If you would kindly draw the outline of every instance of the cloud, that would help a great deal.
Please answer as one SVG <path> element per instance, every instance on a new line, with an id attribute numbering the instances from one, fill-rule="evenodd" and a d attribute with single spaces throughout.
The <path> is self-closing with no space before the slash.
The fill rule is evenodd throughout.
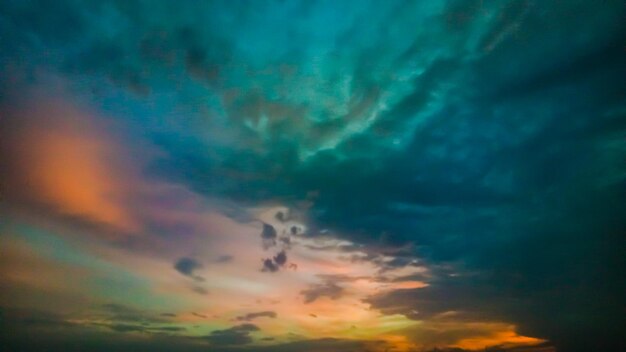
<path id="1" fill-rule="evenodd" d="M 212 333 L 204 338 L 214 346 L 235 346 L 250 344 L 253 340 L 250 334 L 260 330 L 255 324 L 246 323 L 223 330 L 218 330 L 211 332 Z"/>
<path id="2" fill-rule="evenodd" d="M 145 327 L 137 325 L 125 324 L 113 324 L 106 326 L 110 329 L 117 332 L 140 332 L 145 330 Z"/>
<path id="3" fill-rule="evenodd" d="M 276 318 L 277 316 L 276 312 L 272 311 L 263 311 L 259 312 L 255 312 L 251 313 L 244 314 L 246 315 L 236 317 L 236 320 L 243 321 L 248 321 L 261 317 Z"/>
<path id="4" fill-rule="evenodd" d="M 304 303 L 311 303 L 322 297 L 327 297 L 333 300 L 335 300 L 341 297 L 344 291 L 342 287 L 331 281 L 324 282 L 326 283 L 312 285 L 308 288 L 300 292 L 304 297 Z"/>
<path id="5" fill-rule="evenodd" d="M 61 315 L 44 311 L 36 310 L 30 310 L 10 308 L 0 308 L 0 316 L 2 316 L 3 320 L 0 326 L 9 327 L 15 329 L 19 327 L 23 327 L 30 330 L 32 329 L 45 328 L 56 328 L 54 329 L 73 327 L 75 324 L 70 321 L 65 317 Z"/>
<path id="6" fill-rule="evenodd" d="M 275 215 L 275 217 L 278 221 L 283 222 L 287 221 L 288 219 L 288 215 L 286 215 L 286 213 L 282 211 L 278 211 Z"/>
<path id="7" fill-rule="evenodd" d="M 187 257 L 184 257 L 177 260 L 173 266 L 176 271 L 183 275 L 192 279 L 197 283 L 201 283 L 205 281 L 205 278 L 202 276 L 197 274 L 197 271 L 204 267 L 200 262 L 195 259 Z M 190 289 L 194 292 L 201 295 L 206 295 L 209 293 L 207 289 L 199 285 L 195 285 Z"/>
<path id="8" fill-rule="evenodd" d="M 265 250 L 276 245 L 277 232 L 273 226 L 269 224 L 263 223 L 263 229 L 261 233 L 261 237 L 263 242 L 263 246 Z"/>
<path id="9" fill-rule="evenodd" d="M 275 272 L 279 271 L 281 267 L 284 267 L 287 262 L 287 258 L 286 251 L 282 249 L 277 255 L 272 258 L 267 258 L 262 260 L 263 266 L 261 271 L 268 272 Z"/>
<path id="10" fill-rule="evenodd" d="M 353 339 L 322 338 L 320 339 L 313 339 L 277 344 L 265 347 L 253 347 L 247 348 L 248 351 L 253 352 L 281 352 L 296 351 L 319 352 L 333 351 L 336 352 L 361 351 L 374 351 L 387 349 L 391 350 L 392 346 L 383 341 L 368 341 Z"/>
<path id="11" fill-rule="evenodd" d="M 231 255 L 221 255 L 223 256 L 219 256 L 215 261 L 217 263 L 228 263 L 233 261 L 234 257 Z"/>
<path id="12" fill-rule="evenodd" d="M 65 326 L 56 323 L 47 327 L 22 325 L 16 320 L 13 311 L 7 314 L 3 314 L 3 319 L 0 323 L 4 331 L 11 332 L 0 337 L 4 348 L 8 348 L 12 351 L 44 351 L 59 352 L 67 350 L 67 341 L 73 340 L 73 348 L 98 352 L 122 350 L 145 351 L 200 351 L 207 348 L 206 343 L 198 349 L 198 343 L 190 339 L 174 335 L 183 330 L 171 329 L 176 327 L 160 327 L 148 328 L 144 326 L 125 326 L 121 324 L 116 324 L 111 327 L 100 325 L 82 323 Z"/>
<path id="13" fill-rule="evenodd" d="M 78 331 L 78 326 L 81 329 L 94 329 L 105 328 L 117 333 L 142 333 L 147 334 L 166 333 L 175 333 L 185 331 L 186 328 L 172 325 L 170 320 L 163 317 L 175 317 L 175 314 L 165 313 L 157 315 L 150 311 L 129 307 L 125 305 L 112 303 L 108 303 L 100 306 L 97 312 L 84 315 L 80 317 L 80 324 L 71 324 L 76 326 L 76 333 L 84 333 Z M 56 322 L 54 326 L 62 326 L 60 322 Z"/>
<path id="14" fill-rule="evenodd" d="M 287 256 L 285 251 L 284 250 L 280 252 L 275 256 L 273 257 L 274 263 L 279 266 L 283 266 L 286 264 L 287 260 Z"/>
<path id="15" fill-rule="evenodd" d="M 107 320 L 118 323 L 122 323 L 124 325 L 129 323 L 136 324 L 142 324 L 146 325 L 156 323 L 164 323 L 168 321 L 156 315 L 149 311 L 146 311 L 121 304 L 111 303 L 100 305 L 100 310 L 104 313 Z"/>
<path id="16" fill-rule="evenodd" d="M 48 212 L 59 217 L 71 217 L 78 222 L 85 222 L 92 225 L 110 227 L 113 231 L 106 232 L 112 237 L 137 233 L 141 228 L 132 211 L 125 202 L 131 190 L 131 184 L 136 178 L 136 168 L 121 157 L 123 148 L 119 137 L 115 136 L 115 126 L 90 110 L 68 102 L 58 94 L 53 97 L 47 96 L 40 92 L 27 90 L 14 105 L 2 107 L 8 128 L 0 131 L 4 151 L 0 156 L 0 163 L 12 171 L 3 171 L 3 177 L 10 186 L 6 196 L 14 202 L 48 207 Z"/>
<path id="17" fill-rule="evenodd" d="M 193 258 L 184 257 L 179 259 L 178 259 L 174 265 L 174 269 L 183 275 L 190 277 L 197 281 L 203 281 L 205 279 L 195 273 L 204 266 L 202 264 Z"/>
<path id="18" fill-rule="evenodd" d="M 267 258 L 262 260 L 263 266 L 261 270 L 264 272 L 276 272 L 279 270 L 279 266 L 273 262 L 271 258 Z"/>

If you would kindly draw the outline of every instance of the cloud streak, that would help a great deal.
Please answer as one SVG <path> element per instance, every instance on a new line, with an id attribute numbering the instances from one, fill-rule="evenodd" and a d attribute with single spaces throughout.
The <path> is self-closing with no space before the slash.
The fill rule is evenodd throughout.
<path id="1" fill-rule="evenodd" d="M 257 318 L 265 317 L 274 319 L 278 316 L 275 312 L 271 311 L 260 311 L 262 312 L 258 312 L 248 313 L 242 316 L 238 316 L 235 320 L 242 321 L 248 321 L 253 320 Z"/>

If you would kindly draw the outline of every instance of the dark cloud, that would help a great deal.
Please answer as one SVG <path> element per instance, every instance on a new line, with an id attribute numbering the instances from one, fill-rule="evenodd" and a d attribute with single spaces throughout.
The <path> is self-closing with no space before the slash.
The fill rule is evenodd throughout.
<path id="1" fill-rule="evenodd" d="M 146 328 L 144 327 L 145 326 L 128 324 L 117 323 L 115 324 L 107 325 L 108 328 L 114 331 L 119 332 L 138 332 L 145 331 Z"/>
<path id="2" fill-rule="evenodd" d="M 273 257 L 274 263 L 279 266 L 283 266 L 286 264 L 287 260 L 287 256 L 285 251 L 284 250 L 280 252 L 275 256 Z"/>
<path id="3" fill-rule="evenodd" d="M 204 281 L 204 278 L 194 273 L 198 270 L 204 266 L 199 262 L 192 258 L 183 257 L 183 258 L 178 259 L 174 265 L 174 269 L 180 273 L 193 279 L 197 281 Z"/>
<path id="4" fill-rule="evenodd" d="M 329 351 L 338 352 L 363 351 L 368 351 L 387 350 L 392 351 L 393 347 L 382 341 L 367 341 L 346 339 L 324 338 L 316 339 L 302 340 L 294 342 L 283 343 L 265 347 L 251 347 L 243 350 L 254 352 L 285 352 L 296 351 L 319 352 L 325 352 Z"/>
<path id="5" fill-rule="evenodd" d="M 64 316 L 44 311 L 36 310 L 29 310 L 10 308 L 0 308 L 0 328 L 7 329 L 7 331 L 18 328 L 34 329 L 43 328 L 62 328 L 73 327 L 75 324 L 71 322 Z"/>
<path id="6" fill-rule="evenodd" d="M 343 288 L 332 281 L 328 281 L 321 284 L 315 284 L 306 289 L 301 291 L 301 293 L 304 297 L 304 303 L 311 303 L 318 299 L 322 297 L 327 297 L 334 300 L 340 298 L 344 292 Z"/>
<path id="7" fill-rule="evenodd" d="M 250 344 L 253 340 L 250 334 L 260 330 L 255 324 L 246 323 L 223 330 L 218 330 L 211 332 L 212 333 L 204 338 L 211 343 L 212 346 L 235 346 Z"/>
<path id="8" fill-rule="evenodd" d="M 0 339 L 3 349 L 11 351 L 56 352 L 69 351 L 93 351 L 97 352 L 114 351 L 164 352 L 171 351 L 204 351 L 208 348 L 206 344 L 199 344 L 192 339 L 176 336 L 170 332 L 180 332 L 178 331 L 138 331 L 134 330 L 125 332 L 123 326 L 118 329 L 122 331 L 81 326 L 74 326 L 71 330 L 63 331 L 57 329 L 49 331 L 38 331 L 34 336 L 35 330 L 15 330 L 15 325 L 9 330 L 3 330 Z M 68 340 L 72 342 L 68 346 Z"/>
<path id="9" fill-rule="evenodd" d="M 139 333 L 145 336 L 153 336 L 157 334 L 167 333 L 172 336 L 185 330 L 183 327 L 169 325 L 168 321 L 147 311 L 132 308 L 117 304 L 106 304 L 101 306 L 94 312 L 82 312 L 78 315 L 67 316 L 41 311 L 14 309 L 0 309 L 0 343 L 5 347 L 12 346 L 19 347 L 11 350 L 41 351 L 48 350 L 57 350 L 55 346 L 59 344 L 67 344 L 67 339 L 73 339 L 78 343 L 83 343 L 88 340 L 92 339 L 102 346 L 107 345 L 100 339 L 107 338 L 113 341 L 121 342 L 119 335 L 126 335 L 126 333 Z M 75 322 L 80 319 L 80 323 Z"/>
<path id="10" fill-rule="evenodd" d="M 188 276 L 192 276 L 195 270 L 196 270 L 202 267 L 202 265 L 194 259 L 190 258 L 181 258 L 175 263 L 174 268 L 179 272 L 184 275 Z"/>
<path id="11" fill-rule="evenodd" d="M 266 250 L 267 249 L 276 245 L 277 232 L 273 226 L 269 224 L 263 223 L 263 228 L 261 234 L 261 235 L 263 246 Z"/>
<path id="12" fill-rule="evenodd" d="M 243 321 L 248 321 L 261 317 L 276 318 L 277 316 L 276 312 L 270 311 L 260 311 L 262 312 L 257 312 L 249 313 L 245 315 L 236 317 L 236 320 Z"/>
<path id="13" fill-rule="evenodd" d="M 177 326 L 163 326 L 161 327 L 153 327 L 149 329 L 150 331 L 157 332 L 181 332 L 186 330 L 186 328 Z"/>
<path id="14" fill-rule="evenodd" d="M 262 260 L 263 266 L 261 271 L 268 272 L 275 272 L 279 271 L 281 267 L 284 267 L 287 262 L 287 255 L 285 250 L 282 250 L 276 255 L 272 258 L 267 258 Z"/>
<path id="15" fill-rule="evenodd" d="M 151 312 L 135 308 L 120 304 L 108 303 L 100 306 L 99 310 L 107 320 L 119 323 L 123 325 L 134 324 L 143 324 L 164 323 L 166 320 Z"/>
<path id="16" fill-rule="evenodd" d="M 166 334 L 152 335 L 149 339 L 143 336 L 137 337 L 132 334 L 120 334 L 96 335 L 85 335 L 89 338 L 73 340 L 71 350 L 100 352 L 113 351 L 162 352 L 200 352 L 209 350 L 219 352 L 290 352 L 294 351 L 323 352 L 331 351 L 338 352 L 371 351 L 386 347 L 384 342 L 326 338 L 274 344 L 266 346 L 226 345 L 214 345 L 208 346 L 204 343 L 198 343 L 197 339 L 185 338 Z M 36 351 L 59 352 L 68 351 L 68 346 L 66 341 L 50 335 L 42 335 L 37 339 L 22 339 L 18 341 L 13 336 L 2 340 L 3 346 L 12 351 Z M 274 338 L 264 337 L 259 340 L 268 341 L 274 341 Z M 549 352 L 547 351 L 531 351 L 535 352 Z"/>
<path id="17" fill-rule="evenodd" d="M 275 216 L 276 219 L 281 222 L 284 222 L 288 220 L 288 215 L 281 211 L 280 211 L 276 213 Z"/>
<path id="18" fill-rule="evenodd" d="M 267 258 L 262 260 L 263 266 L 261 270 L 265 272 L 276 272 L 279 270 L 279 266 L 276 264 L 274 262 L 271 258 Z"/>

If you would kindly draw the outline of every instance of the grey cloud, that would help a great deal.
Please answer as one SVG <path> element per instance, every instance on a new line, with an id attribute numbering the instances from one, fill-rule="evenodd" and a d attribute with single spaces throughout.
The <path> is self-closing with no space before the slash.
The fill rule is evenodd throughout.
<path id="1" fill-rule="evenodd" d="M 316 284 L 312 285 L 308 288 L 300 292 L 304 297 L 304 303 L 311 303 L 322 297 L 327 297 L 334 300 L 339 298 L 343 295 L 344 291 L 342 287 L 331 281 L 326 282 L 321 284 Z"/>
<path id="2" fill-rule="evenodd" d="M 149 328 L 149 331 L 164 332 L 181 332 L 186 330 L 186 328 L 177 326 L 163 326 L 161 327 L 153 327 Z"/>
<path id="3" fill-rule="evenodd" d="M 287 260 L 287 256 L 285 251 L 284 250 L 280 252 L 275 256 L 273 257 L 274 263 L 279 266 L 283 266 L 286 264 Z"/>
<path id="4" fill-rule="evenodd" d="M 267 272 L 276 272 L 279 270 L 279 266 L 273 262 L 274 261 L 270 258 L 267 258 L 262 260 L 263 265 L 262 270 L 262 271 Z"/>
<path id="5" fill-rule="evenodd" d="M 284 267 L 287 262 L 287 255 L 285 249 L 276 255 L 272 258 L 267 258 L 262 260 L 263 266 L 261 271 L 268 272 L 275 272 L 279 271 L 281 267 Z"/>
<path id="6" fill-rule="evenodd" d="M 288 215 L 281 211 L 280 211 L 276 213 L 275 216 L 276 219 L 281 222 L 284 222 L 288 220 Z"/>
<path id="7" fill-rule="evenodd" d="M 326 352 L 330 351 L 337 352 L 346 352 L 363 351 L 392 350 L 392 346 L 383 341 L 371 340 L 370 341 L 347 339 L 325 338 L 319 339 L 306 339 L 294 342 L 290 342 L 264 347 L 252 347 L 248 349 L 243 349 L 252 352 L 291 352 L 296 351 L 319 352 Z"/>
<path id="8" fill-rule="evenodd" d="M 214 346 L 236 346 L 250 344 L 253 340 L 249 333 L 259 331 L 259 328 L 253 324 L 247 323 L 222 330 L 218 330 L 211 332 L 212 333 L 204 338 Z"/>
<path id="9" fill-rule="evenodd" d="M 37 310 L 31 310 L 15 309 L 11 308 L 7 309 L 2 307 L 0 310 L 0 327 L 24 327 L 28 329 L 47 328 L 64 328 L 73 327 L 75 324 L 71 322 L 64 316 L 49 312 Z"/>
<path id="10" fill-rule="evenodd" d="M 245 314 L 246 315 L 236 317 L 236 320 L 243 321 L 249 321 L 260 317 L 275 318 L 277 317 L 277 314 L 273 311 L 262 311 L 260 312 L 256 312 Z"/>
<path id="11" fill-rule="evenodd" d="M 112 331 L 122 333 L 137 332 L 153 334 L 158 333 L 174 333 L 184 331 L 185 327 L 172 326 L 163 324 L 170 324 L 171 320 L 163 318 L 175 317 L 177 315 L 170 313 L 164 313 L 157 315 L 150 312 L 118 304 L 110 303 L 99 307 L 105 313 L 104 316 L 97 316 L 91 323 L 87 323 L 87 325 L 106 328 Z"/>
<path id="12" fill-rule="evenodd" d="M 273 226 L 269 224 L 263 223 L 263 228 L 261 233 L 261 237 L 263 245 L 264 248 L 267 249 L 276 245 L 277 232 Z"/>
<path id="13" fill-rule="evenodd" d="M 107 320 L 119 323 L 123 325 L 134 324 L 149 324 L 166 322 L 166 320 L 149 311 L 139 309 L 120 304 L 110 303 L 100 305 L 99 310 L 104 313 L 104 315 Z"/>
<path id="14" fill-rule="evenodd" d="M 125 324 L 121 323 L 117 323 L 115 324 L 107 325 L 108 328 L 114 331 L 119 332 L 138 332 L 145 331 L 146 327 L 139 325 Z"/>
<path id="15" fill-rule="evenodd" d="M 197 270 L 202 268 L 203 266 L 202 264 L 193 258 L 183 257 L 178 260 L 174 265 L 174 269 L 180 273 L 193 279 L 197 281 L 204 281 L 204 278 L 196 274 Z"/>

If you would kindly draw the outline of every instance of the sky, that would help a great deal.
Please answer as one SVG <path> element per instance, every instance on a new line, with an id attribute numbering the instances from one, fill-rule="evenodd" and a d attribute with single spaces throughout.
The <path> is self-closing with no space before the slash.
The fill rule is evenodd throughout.
<path id="1" fill-rule="evenodd" d="M 626 5 L 622 0 L 302 1 L 141 1 L 7 0 L 0 2 L 0 349 L 9 351 L 426 352 L 521 352 L 622 351 L 626 349 Z"/>

